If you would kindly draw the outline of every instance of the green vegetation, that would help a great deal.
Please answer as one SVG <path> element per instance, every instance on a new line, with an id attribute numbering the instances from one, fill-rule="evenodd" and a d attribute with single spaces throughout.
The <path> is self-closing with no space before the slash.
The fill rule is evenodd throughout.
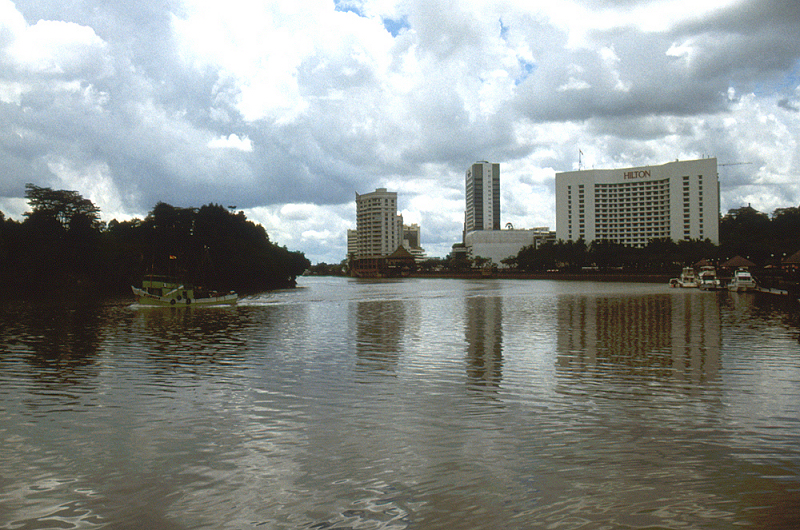
<path id="1" fill-rule="evenodd" d="M 524 247 L 516 257 L 509 260 L 509 264 L 521 271 L 574 270 L 590 267 L 601 270 L 620 269 L 633 272 L 664 273 L 678 273 L 682 266 L 694 264 L 703 259 L 721 263 L 737 255 L 744 257 L 762 267 L 769 265 L 779 265 L 781 260 L 800 249 L 800 208 L 784 208 L 776 210 L 771 217 L 748 206 L 730 211 L 720 220 L 720 245 L 714 245 L 709 240 L 673 241 L 669 239 L 654 239 L 644 248 L 635 248 L 608 241 L 595 241 L 588 244 L 582 240 L 564 242 L 546 243 L 538 248 Z"/>
<path id="2" fill-rule="evenodd" d="M 263 227 L 247 220 L 243 212 L 233 213 L 218 205 L 210 204 L 197 208 L 180 208 L 159 202 L 144 220 L 112 221 L 106 225 L 99 220 L 99 208 L 73 191 L 54 190 L 29 184 L 26 188 L 26 196 L 31 207 L 23 223 L 7 219 L 0 211 L 0 294 L 39 294 L 48 292 L 61 293 L 72 290 L 92 293 L 126 293 L 149 272 L 181 275 L 193 283 L 221 290 L 252 292 L 292 286 L 296 277 L 309 267 L 310 263 L 302 253 L 290 251 L 271 242 Z"/>
<path id="3" fill-rule="evenodd" d="M 313 265 L 308 268 L 307 274 L 315 276 L 346 276 L 348 272 L 347 265 L 347 260 L 344 260 L 337 264 L 330 264 L 323 262 Z"/>

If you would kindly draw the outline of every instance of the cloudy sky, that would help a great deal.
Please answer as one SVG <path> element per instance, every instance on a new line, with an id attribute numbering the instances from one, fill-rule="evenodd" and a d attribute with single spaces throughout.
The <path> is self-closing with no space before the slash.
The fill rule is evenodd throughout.
<path id="1" fill-rule="evenodd" d="M 0 0 L 0 211 L 16 219 L 26 210 L 24 183 L 78 191 L 101 208 L 104 220 L 144 217 L 159 200 L 176 206 L 231 205 L 265 226 L 273 241 L 304 253 L 313 261 L 339 262 L 345 255 L 347 228 L 355 228 L 355 195 L 383 187 L 396 191 L 405 222 L 421 224 L 423 245 L 431 256 L 445 256 L 462 234 L 465 169 L 477 159 L 501 163 L 502 221 L 523 228 L 555 225 L 554 174 L 577 168 L 580 149 L 584 167 L 615 168 L 715 156 L 720 165 L 722 212 L 748 204 L 767 214 L 779 207 L 800 205 L 800 3 L 796 0 L 266 0 L 73 0 Z"/>

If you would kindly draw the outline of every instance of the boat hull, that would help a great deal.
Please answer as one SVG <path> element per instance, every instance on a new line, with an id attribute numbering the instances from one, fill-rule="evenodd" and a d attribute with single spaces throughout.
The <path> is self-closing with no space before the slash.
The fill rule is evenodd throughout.
<path id="1" fill-rule="evenodd" d="M 158 296 L 141 289 L 132 286 L 133 293 L 138 304 L 143 306 L 166 307 L 182 307 L 205 306 L 232 305 L 236 304 L 238 300 L 238 295 L 234 293 L 218 296 L 198 298 L 167 296 Z"/>
<path id="2" fill-rule="evenodd" d="M 696 288 L 700 285 L 696 281 L 688 280 L 688 281 L 676 278 L 670 279 L 669 285 L 674 288 Z"/>
<path id="3" fill-rule="evenodd" d="M 757 289 L 757 284 L 749 272 L 743 271 L 736 271 L 732 280 L 728 285 L 728 289 L 733 292 L 742 292 L 753 291 Z"/>

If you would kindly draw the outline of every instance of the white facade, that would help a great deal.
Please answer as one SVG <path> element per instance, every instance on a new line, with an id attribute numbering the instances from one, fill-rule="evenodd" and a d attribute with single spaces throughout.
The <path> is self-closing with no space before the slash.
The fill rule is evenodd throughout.
<path id="1" fill-rule="evenodd" d="M 541 242 L 554 239 L 554 234 L 546 227 L 525 230 L 483 230 L 468 232 L 465 237 L 465 244 L 468 256 L 473 259 L 479 257 L 491 259 L 494 265 L 505 267 L 501 260 L 511 257 L 515 257 L 523 247 L 534 245 Z"/>
<path id="2" fill-rule="evenodd" d="M 635 247 L 645 247 L 651 239 L 669 238 L 675 241 L 692 239 L 707 240 L 719 244 L 719 188 L 716 157 L 696 160 L 671 162 L 663 165 L 616 169 L 573 171 L 556 174 L 556 236 L 559 240 L 574 241 L 581 239 L 587 242 L 607 240 Z"/>
<path id="3" fill-rule="evenodd" d="M 482 161 L 472 164 L 466 172 L 465 179 L 465 189 L 466 201 L 464 234 L 476 230 L 500 230 L 500 173 L 499 164 Z"/>
<path id="4" fill-rule="evenodd" d="M 385 188 L 380 188 L 373 192 L 361 195 L 356 194 L 357 223 L 357 259 L 376 258 L 384 257 L 395 251 L 402 244 L 402 216 L 397 215 L 397 192 L 388 192 Z"/>

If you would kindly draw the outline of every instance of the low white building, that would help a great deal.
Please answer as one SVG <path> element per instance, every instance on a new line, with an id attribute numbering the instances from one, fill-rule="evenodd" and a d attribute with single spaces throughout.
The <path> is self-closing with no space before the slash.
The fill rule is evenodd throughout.
<path id="1" fill-rule="evenodd" d="M 531 229 L 481 230 L 466 233 L 464 243 L 469 257 L 473 259 L 478 257 L 491 259 L 493 264 L 502 268 L 507 267 L 501 261 L 507 258 L 516 257 L 520 250 L 526 246 L 537 245 L 549 240 L 554 242 L 556 234 L 547 227 L 540 227 Z"/>

